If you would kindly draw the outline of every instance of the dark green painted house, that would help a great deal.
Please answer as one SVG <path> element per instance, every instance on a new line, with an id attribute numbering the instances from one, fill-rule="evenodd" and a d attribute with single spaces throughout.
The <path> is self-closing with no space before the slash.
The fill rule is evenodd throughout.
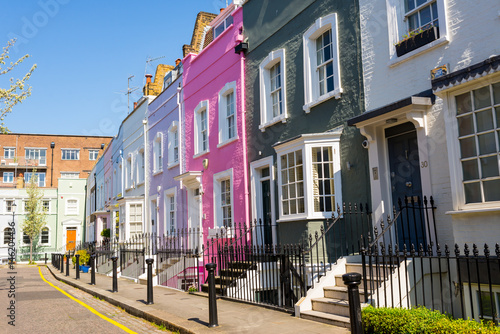
<path id="1" fill-rule="evenodd" d="M 252 217 L 265 221 L 272 231 L 264 235 L 265 243 L 296 243 L 319 228 L 343 202 L 369 203 L 369 182 L 367 153 L 362 144 L 364 139 L 358 130 L 346 125 L 346 120 L 362 113 L 364 105 L 358 1 L 305 0 L 270 1 L 266 0 L 247 0 L 243 6 L 244 24 L 244 35 L 249 44 L 246 54 L 246 116 L 252 199 Z"/>

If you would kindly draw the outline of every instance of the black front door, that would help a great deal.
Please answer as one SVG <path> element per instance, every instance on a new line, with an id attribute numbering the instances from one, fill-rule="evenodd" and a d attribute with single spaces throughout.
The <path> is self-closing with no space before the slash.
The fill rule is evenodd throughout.
<path id="1" fill-rule="evenodd" d="M 272 238 L 271 207 L 270 184 L 270 180 L 269 179 L 261 181 L 262 201 L 262 211 L 264 244 L 267 245 L 272 245 Z"/>
<path id="2" fill-rule="evenodd" d="M 398 201 L 401 200 L 404 208 L 398 221 L 398 239 L 400 248 L 405 244 L 409 248 L 412 243 L 417 247 L 421 243 L 425 246 L 425 231 L 424 222 L 420 215 L 418 208 L 418 200 L 422 198 L 422 190 L 417 135 L 414 125 L 411 123 L 404 123 L 404 124 L 391 128 L 386 129 L 386 136 L 388 141 L 389 160 L 392 200 L 397 210 L 399 210 Z"/>

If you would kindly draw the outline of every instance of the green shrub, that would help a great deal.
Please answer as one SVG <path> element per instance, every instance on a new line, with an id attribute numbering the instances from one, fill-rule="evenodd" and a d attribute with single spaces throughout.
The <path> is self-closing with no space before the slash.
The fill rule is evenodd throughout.
<path id="1" fill-rule="evenodd" d="M 424 307 L 420 307 L 411 309 L 391 308 L 375 308 L 370 306 L 362 310 L 362 319 L 365 333 L 385 333 L 389 334 L 398 333 L 439 333 L 445 334 L 452 333 L 500 333 L 500 329 L 494 325 L 492 321 L 480 323 L 472 320 L 454 319 L 447 315 L 442 314 L 438 311 L 432 311 Z"/>
<path id="2" fill-rule="evenodd" d="M 79 260 L 79 264 L 82 265 L 86 265 L 88 264 L 90 259 L 90 255 L 88 253 L 85 249 L 83 249 L 78 251 L 75 253 L 80 255 Z M 73 256 L 72 259 L 73 266 L 74 265 L 76 264 L 76 256 Z"/>
<path id="3" fill-rule="evenodd" d="M 101 236 L 105 237 L 106 238 L 110 238 L 110 229 L 108 228 L 104 229 L 101 232 Z"/>

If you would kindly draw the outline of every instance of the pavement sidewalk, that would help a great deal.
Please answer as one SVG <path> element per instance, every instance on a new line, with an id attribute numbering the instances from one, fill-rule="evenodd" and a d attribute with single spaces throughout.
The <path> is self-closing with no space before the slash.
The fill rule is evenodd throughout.
<path id="1" fill-rule="evenodd" d="M 57 279 L 104 300 L 123 309 L 133 315 L 158 324 L 163 324 L 170 330 L 182 333 L 318 333 L 350 333 L 347 329 L 298 318 L 286 313 L 248 304 L 218 299 L 217 303 L 219 327 L 209 328 L 208 298 L 201 296 L 161 286 L 154 286 L 154 305 L 146 305 L 147 295 L 147 286 L 136 283 L 131 280 L 123 278 L 118 278 L 118 293 L 111 293 L 112 278 L 101 274 L 96 274 L 96 285 L 90 285 L 90 273 L 80 273 L 80 280 L 75 280 L 75 269 L 70 270 L 70 276 L 66 276 L 51 265 L 47 265 L 53 276 Z"/>

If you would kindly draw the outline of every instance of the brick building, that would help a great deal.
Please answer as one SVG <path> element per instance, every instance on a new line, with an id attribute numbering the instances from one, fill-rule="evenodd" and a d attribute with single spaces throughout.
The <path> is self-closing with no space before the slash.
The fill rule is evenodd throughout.
<path id="1" fill-rule="evenodd" d="M 58 177 L 69 178 L 86 178 L 97 160 L 102 153 L 102 149 L 110 142 L 112 137 L 31 134 L 0 134 L 0 169 L 2 176 L 0 188 L 8 188 L 23 187 L 23 183 L 28 181 L 34 168 L 39 177 L 39 187 L 58 187 Z"/>

